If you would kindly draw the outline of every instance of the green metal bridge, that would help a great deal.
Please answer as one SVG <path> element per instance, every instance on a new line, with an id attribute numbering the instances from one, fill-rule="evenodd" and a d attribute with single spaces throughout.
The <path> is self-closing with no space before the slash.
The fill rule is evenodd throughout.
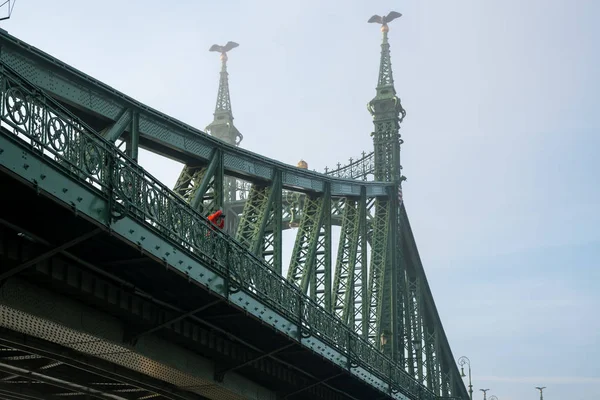
<path id="1" fill-rule="evenodd" d="M 202 132 L 146 106 L 3 31 L 0 31 L 0 185 L 2 196 L 0 220 L 0 399 L 51 399 L 63 397 L 117 399 L 465 399 L 469 397 L 460 376 L 430 290 L 402 200 L 399 131 L 405 112 L 394 90 L 387 25 L 398 13 L 369 20 L 381 24 L 383 38 L 377 94 L 368 107 L 374 119 L 374 151 L 347 165 L 321 174 L 268 159 L 239 147 L 243 137 L 234 125 L 228 86 L 227 53 L 238 44 L 211 47 L 221 54 L 222 65 L 215 120 Z M 182 162 L 185 166 L 172 191 L 149 174 L 137 162 L 139 147 Z M 296 238 L 286 278 L 283 274 L 282 231 L 295 228 Z M 205 217 L 219 207 L 228 215 L 225 231 L 214 230 Z M 332 226 L 339 226 L 339 243 L 332 243 Z"/>

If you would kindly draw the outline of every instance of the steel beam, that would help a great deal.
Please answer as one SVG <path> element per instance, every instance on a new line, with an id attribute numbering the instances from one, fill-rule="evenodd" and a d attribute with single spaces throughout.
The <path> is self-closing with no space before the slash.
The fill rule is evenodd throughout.
<path id="1" fill-rule="evenodd" d="M 225 170 L 248 180 L 271 182 L 276 170 L 282 172 L 285 177 L 283 184 L 285 188 L 314 192 L 324 192 L 324 182 L 331 182 L 331 194 L 339 196 L 351 195 L 358 196 L 362 187 L 366 187 L 368 196 L 386 196 L 386 182 L 368 182 L 337 178 L 306 170 L 299 169 L 279 161 L 268 159 L 258 154 L 227 144 L 129 97 L 105 84 L 79 71 L 65 63 L 6 33 L 0 31 L 3 47 L 0 61 L 46 92 L 76 107 L 80 113 L 103 118 L 117 122 L 123 114 L 129 110 L 139 110 L 139 126 L 140 144 L 157 153 L 167 155 L 183 163 L 187 163 L 192 158 L 200 162 L 206 162 L 215 149 L 220 149 L 228 156 L 224 166 Z"/>
<path id="2" fill-rule="evenodd" d="M 43 340 L 0 327 L 0 344 L 29 353 L 37 354 L 45 358 L 57 361 L 82 370 L 109 379 L 125 383 L 131 386 L 137 387 L 153 393 L 159 394 L 167 399 L 174 400 L 205 400 L 203 397 L 180 389 L 175 386 L 165 382 L 154 379 L 146 375 L 132 371 L 126 368 L 98 358 Z"/>
<path id="3" fill-rule="evenodd" d="M 127 142 L 127 155 L 137 162 L 138 161 L 139 143 L 140 136 L 139 127 L 139 112 L 132 112 L 131 127 L 130 136 Z"/>
<path id="4" fill-rule="evenodd" d="M 21 400 L 54 400 L 60 398 L 53 395 L 42 393 L 22 385 L 9 384 L 5 383 L 0 383 L 0 399 L 4 396 L 10 399 Z"/>
<path id="5" fill-rule="evenodd" d="M 316 382 L 303 388 L 287 394 L 283 398 L 286 399 L 300 393 L 319 385 L 336 378 L 344 374 L 343 372 L 342 372 L 323 379 L 319 380 Z M 353 399 L 358 400 L 358 399 L 348 394 L 347 396 L 351 399 Z"/>
<path id="6" fill-rule="evenodd" d="M 96 398 L 108 400 L 128 400 L 127 398 L 113 395 L 82 385 L 70 382 L 44 374 L 15 366 L 5 362 L 0 362 L 0 371 L 7 373 L 13 374 L 36 381 L 42 382 L 46 384 L 58 387 Z"/>
<path id="7" fill-rule="evenodd" d="M 251 364 L 264 358 L 271 357 L 277 353 L 293 346 L 295 346 L 295 343 L 290 343 L 286 345 L 267 353 L 265 353 L 259 356 L 246 361 L 246 362 L 241 363 L 234 366 L 223 369 L 217 369 L 215 366 L 215 380 L 218 382 L 222 382 L 224 377 L 227 372 L 230 372 Z"/>
<path id="8" fill-rule="evenodd" d="M 169 320 L 150 329 L 134 334 L 129 341 L 132 343 L 136 343 L 139 338 L 143 336 L 157 331 L 176 322 L 192 316 L 198 313 L 215 305 L 224 302 L 220 299 L 204 305 L 194 310 L 187 312 Z"/>
<path id="9" fill-rule="evenodd" d="M 66 250 L 67 249 L 85 241 L 102 232 L 103 228 L 97 228 L 70 241 L 54 248 L 18 266 L 11 269 L 0 275 L 0 282 L 23 271 L 28 268 L 40 262 Z"/>
<path id="10" fill-rule="evenodd" d="M 132 120 L 132 110 L 127 109 L 123 111 L 117 121 L 104 133 L 104 137 L 111 142 L 115 142 L 123 133 Z"/>

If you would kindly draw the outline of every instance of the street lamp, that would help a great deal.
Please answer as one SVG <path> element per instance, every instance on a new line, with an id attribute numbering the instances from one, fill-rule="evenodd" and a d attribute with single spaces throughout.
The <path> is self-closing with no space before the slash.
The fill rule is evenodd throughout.
<path id="1" fill-rule="evenodd" d="M 536 390 L 537 388 L 540 392 L 540 400 L 543 400 L 543 389 L 547 388 L 545 387 L 536 387 Z"/>
<path id="2" fill-rule="evenodd" d="M 481 390 L 484 394 L 484 396 L 483 400 L 486 400 L 487 399 L 486 396 L 487 391 L 491 390 L 489 389 L 480 389 L 480 392 Z"/>
<path id="3" fill-rule="evenodd" d="M 464 372 L 464 364 L 468 365 L 469 390 L 469 394 L 470 400 L 473 400 L 473 387 L 471 379 L 471 370 L 470 361 L 467 357 L 463 356 L 458 359 L 458 363 L 461 368 L 461 377 L 466 377 L 465 373 Z"/>

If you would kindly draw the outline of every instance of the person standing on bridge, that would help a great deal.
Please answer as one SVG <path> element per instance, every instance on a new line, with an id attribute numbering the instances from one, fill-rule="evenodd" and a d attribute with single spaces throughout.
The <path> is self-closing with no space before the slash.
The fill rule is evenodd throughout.
<path id="1" fill-rule="evenodd" d="M 219 229 L 223 230 L 225 222 L 225 215 L 221 209 L 220 209 L 215 212 L 211 214 L 208 216 L 208 220 L 214 225 L 218 227 Z"/>

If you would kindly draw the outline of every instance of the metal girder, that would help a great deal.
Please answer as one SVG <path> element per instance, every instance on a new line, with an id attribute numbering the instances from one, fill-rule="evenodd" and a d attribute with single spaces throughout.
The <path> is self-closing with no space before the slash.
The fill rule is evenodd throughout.
<path id="1" fill-rule="evenodd" d="M 326 311 L 332 312 L 332 269 L 331 243 L 332 223 L 331 225 L 332 204 L 329 187 L 327 184 L 322 203 L 322 219 L 314 255 L 314 266 L 309 265 L 312 271 L 311 276 L 312 280 L 311 285 L 311 297 L 315 299 L 319 305 L 325 308 Z"/>
<path id="2" fill-rule="evenodd" d="M 141 337 L 157 331 L 176 322 L 180 321 L 184 319 L 192 316 L 217 304 L 222 303 L 221 299 L 203 305 L 191 311 L 184 313 L 177 317 L 171 319 L 152 328 L 139 332 L 132 334 L 130 338 L 125 340 L 129 342 L 134 343 Z"/>
<path id="3" fill-rule="evenodd" d="M 223 196 L 224 182 L 222 151 L 215 150 L 207 167 L 201 167 L 185 165 L 175 185 L 173 191 L 182 197 L 196 210 L 201 213 L 207 213 L 215 210 L 223 206 L 224 200 Z"/>
<path id="4" fill-rule="evenodd" d="M 369 318 L 368 337 L 371 342 L 379 347 L 379 338 L 385 326 L 390 321 L 383 321 L 383 319 L 390 316 L 386 309 L 389 304 L 384 304 L 385 284 L 385 278 L 388 271 L 388 247 L 389 217 L 389 201 L 377 199 L 372 203 L 374 208 L 372 224 L 371 253 L 369 284 L 367 299 L 369 310 Z"/>
<path id="5" fill-rule="evenodd" d="M 342 372 L 317 381 L 317 382 L 314 383 L 303 388 L 287 394 L 283 398 L 286 399 L 319 385 L 343 375 L 344 373 Z M 349 395 L 347 395 L 349 398 L 357 400 L 359 400 L 354 397 Z"/>
<path id="6" fill-rule="evenodd" d="M 187 162 L 190 156 L 199 160 L 207 160 L 215 149 L 220 149 L 229 156 L 224 168 L 248 177 L 252 181 L 261 180 L 270 182 L 276 169 L 285 174 L 284 187 L 321 192 L 324 182 L 332 183 L 332 195 L 342 196 L 348 194 L 359 195 L 361 187 L 366 187 L 368 196 L 385 196 L 386 182 L 368 182 L 337 178 L 297 168 L 252 152 L 229 145 L 169 116 L 141 103 L 42 51 L 5 32 L 0 31 L 0 37 L 3 42 L 1 61 L 8 67 L 12 68 L 42 90 L 60 99 L 75 105 L 78 113 L 83 116 L 100 116 L 116 122 L 125 110 L 139 110 L 139 134 L 145 145 L 155 152 L 168 155 L 181 162 Z"/>
<path id="7" fill-rule="evenodd" d="M 133 110 L 132 114 L 130 135 L 127 141 L 126 146 L 126 151 L 127 155 L 137 162 L 138 161 L 139 145 L 140 134 L 139 127 L 139 121 L 140 119 L 139 112 Z"/>
<path id="8" fill-rule="evenodd" d="M 0 383 L 0 398 L 12 399 L 17 400 L 53 400 L 61 398 L 53 395 L 46 394 L 30 388 L 28 388 L 23 385 L 19 385 L 3 383 Z"/>
<path id="9" fill-rule="evenodd" d="M 394 270 L 398 268 L 397 264 L 393 260 L 393 256 L 390 257 L 390 251 L 395 248 L 396 244 L 391 241 L 390 239 L 396 231 L 385 230 L 385 234 L 381 234 L 382 230 L 377 228 L 376 222 L 379 216 L 377 210 L 375 212 L 375 218 L 372 238 L 371 242 L 374 247 L 381 248 L 382 246 L 386 249 L 388 253 L 383 256 L 386 261 L 380 265 L 380 269 L 384 272 L 378 275 L 382 275 L 373 281 L 375 282 L 371 285 L 371 289 L 372 288 L 378 285 L 377 282 L 383 282 L 385 285 L 379 285 L 379 291 L 375 290 L 370 290 L 368 297 L 370 302 L 374 294 L 379 295 L 381 294 L 381 298 L 376 300 L 375 303 L 377 303 L 376 308 L 383 307 L 384 309 L 380 310 L 376 310 L 374 313 L 379 320 L 376 322 L 377 326 L 375 328 L 376 331 L 375 336 L 378 336 L 379 332 L 385 328 L 385 323 L 389 324 L 397 317 L 393 311 L 393 307 L 395 306 L 395 301 L 390 308 L 390 302 L 393 298 L 393 295 L 397 294 L 396 289 L 394 284 L 392 283 L 396 276 L 396 274 L 390 275 Z M 74 155 L 78 154 L 80 155 L 85 153 L 81 143 L 78 144 L 77 140 L 82 137 L 86 140 L 90 140 L 90 144 L 93 140 L 90 137 L 89 133 L 92 131 L 85 127 L 85 130 L 80 129 L 75 126 L 78 120 L 74 117 L 74 121 L 68 122 L 70 121 L 65 122 L 74 133 L 69 137 L 73 140 L 69 144 L 67 151 L 57 150 L 52 153 L 61 164 L 64 160 L 64 165 L 69 167 L 72 170 L 79 169 L 78 175 L 79 174 L 86 179 L 95 179 L 95 184 L 105 185 L 106 183 L 105 175 L 99 174 L 96 175 L 91 173 L 85 172 L 82 168 L 84 165 L 83 159 L 77 159 Z M 395 166 L 398 160 L 396 156 L 395 149 L 397 145 L 392 142 L 398 139 L 394 131 L 395 126 L 393 125 L 379 123 L 383 121 L 378 121 L 378 125 L 382 128 L 375 128 L 383 135 L 378 139 L 385 139 L 388 141 L 383 147 L 385 148 L 385 152 L 387 152 L 391 149 L 393 153 L 392 156 L 394 157 L 384 158 L 388 161 L 383 162 Z M 310 173 L 305 176 L 301 174 L 299 175 L 298 182 L 294 183 L 290 183 L 290 176 L 294 175 L 287 174 L 287 168 L 286 173 L 282 180 L 282 184 L 284 187 L 287 181 L 287 185 L 293 185 L 297 184 L 296 188 L 297 187 L 306 188 L 314 188 L 315 192 L 317 192 L 317 197 L 324 195 L 325 191 L 330 190 L 334 192 L 334 185 L 328 187 L 328 181 L 322 181 L 317 184 L 311 181 L 311 184 L 308 184 Z M 183 238 L 184 233 L 188 233 L 190 231 L 184 231 L 184 223 L 187 224 L 185 228 L 191 228 L 192 224 L 186 221 L 182 220 L 183 221 L 175 221 L 173 232 L 166 233 L 167 236 L 172 235 L 177 239 L 179 243 L 184 243 L 185 247 L 190 243 L 186 242 L 188 238 L 184 240 L 179 240 Z M 312 257 L 312 254 L 306 254 L 303 256 L 308 256 L 309 263 L 313 263 L 312 268 L 307 268 L 306 269 L 307 265 L 303 265 L 306 272 L 306 279 L 310 282 L 305 286 L 309 286 L 316 289 L 317 286 L 316 282 L 317 282 L 316 278 L 317 274 L 316 259 Z M 322 247 L 318 240 L 320 238 L 322 238 L 322 230 L 323 226 L 319 224 L 318 229 L 315 229 L 316 234 L 312 235 L 310 239 L 315 239 L 313 248 L 313 242 L 309 241 L 309 245 L 307 246 L 315 256 L 319 256 L 318 246 L 321 246 L 321 248 L 327 248 L 323 241 Z M 19 135 L 23 135 L 28 137 L 29 139 L 33 138 L 33 129 L 31 125 L 23 124 L 20 125 L 14 122 L 11 126 L 15 129 L 15 134 L 17 129 L 17 128 L 21 129 Z M 166 204 L 170 202 L 167 195 L 161 197 L 162 205 L 167 209 L 175 210 L 175 207 L 178 211 L 181 210 L 173 205 L 169 206 L 170 205 Z M 187 138 L 182 138 L 181 140 L 186 143 L 186 149 L 193 153 L 191 149 L 196 150 L 195 143 L 191 143 L 194 141 L 186 142 Z M 216 162 L 220 164 L 221 173 L 225 168 L 224 164 L 224 159 L 223 154 L 219 154 L 219 158 Z M 335 189 L 338 193 L 341 191 L 345 191 L 347 195 L 347 193 L 352 193 L 356 195 L 353 187 L 344 188 L 343 190 L 338 187 Z M 31 104 L 36 104 L 38 94 L 31 94 L 26 99 L 26 101 L 31 101 Z M 102 142 L 98 141 L 92 143 L 97 146 L 97 149 L 101 149 L 106 152 L 112 154 L 109 149 L 105 149 L 101 146 Z M 379 198 L 380 203 L 384 204 L 389 200 L 389 192 L 381 195 L 386 197 Z M 227 153 L 229 159 L 228 163 L 229 162 L 233 163 L 232 158 L 235 158 L 238 154 Z M 222 178 L 221 180 L 221 184 L 215 183 L 216 190 L 223 189 Z M 379 272 L 375 269 L 371 267 L 371 277 L 375 276 Z M 223 202 L 223 196 L 219 196 L 216 194 L 216 199 L 218 200 L 213 203 L 219 203 L 219 198 L 221 198 L 220 204 L 224 203 Z M 385 240 L 383 245 L 377 242 L 380 239 L 385 236 L 387 234 L 387 240 Z M 14 97 L 14 92 L 9 95 L 3 92 L 3 96 L 13 96 L 14 98 L 25 99 L 25 97 Z M 225 147 L 218 147 L 218 151 L 226 152 L 230 151 Z M 392 168 L 390 172 L 390 176 L 394 177 L 398 172 Z M 276 174 L 272 174 L 272 169 L 269 170 L 270 175 L 268 175 L 267 182 Z M 140 187 L 146 187 L 150 185 L 146 182 L 140 182 Z M 44 145 L 49 151 L 52 151 L 48 145 L 49 142 L 45 142 L 40 145 Z M 325 335 L 330 335 L 334 333 L 333 329 L 328 329 Z M 370 334 L 370 339 L 376 343 L 378 342 L 377 338 Z M 108 173 L 112 174 L 112 170 L 108 167 L 108 171 L 102 170 L 102 173 Z M 48 134 L 44 132 L 44 140 L 48 141 Z M 212 181 L 219 180 L 219 176 L 223 178 L 223 174 L 220 174 Z M 152 220 L 152 216 L 144 214 L 144 217 Z M 314 296 L 317 296 L 317 291 L 315 290 L 310 293 Z M 237 163 L 239 160 L 239 165 L 246 165 L 238 159 L 235 159 Z M 33 144 L 31 146 L 37 149 L 38 144 L 31 142 Z M 136 187 L 130 187 L 131 190 L 136 190 L 141 191 Z M 184 258 L 186 256 L 183 251 L 180 258 Z M 444 352 L 444 357 L 448 356 L 449 352 Z M 59 118 L 62 114 L 59 112 L 57 112 Z M 125 202 L 125 199 L 119 199 L 119 201 Z M 385 205 L 390 210 L 391 205 Z M 147 125 L 144 125 L 148 121 L 144 121 L 143 125 L 147 127 Z M 213 153 L 213 157 L 215 157 L 216 149 Z M 203 159 L 206 159 L 207 155 L 203 155 Z M 190 221 L 195 220 L 192 215 Z M 165 229 L 161 228 L 158 228 L 161 232 Z M 378 264 L 373 262 L 373 258 L 372 260 L 372 265 Z M 32 106 L 31 110 L 38 106 Z M 143 176 L 144 172 L 142 171 L 138 173 L 142 174 Z M 168 257 L 169 253 L 166 253 L 165 257 Z M 214 255 L 215 259 L 220 255 Z M 269 294 L 263 294 L 261 294 L 265 296 L 269 296 Z M 428 301 L 430 300 L 428 295 L 426 299 Z M 43 93 L 38 95 L 44 97 Z M 142 199 L 140 198 L 136 198 L 136 201 Z M 3 115 L 3 122 L 6 115 Z M 202 179 L 202 184 L 206 183 Z M 387 216 L 391 215 L 391 210 L 390 212 Z M 152 223 L 157 222 L 154 219 Z M 235 167 L 238 168 L 246 168 L 244 167 Z M 337 185 L 338 183 L 331 181 Z M 204 201 L 204 197 L 200 200 Z M 306 206 L 303 210 L 307 210 Z M 158 222 L 162 223 L 165 221 L 160 221 Z M 391 275 L 392 279 L 388 279 Z M 11 76 L 10 80 L 11 79 L 15 80 Z M 42 106 L 37 107 L 42 109 Z M 122 233 L 123 234 L 129 238 L 126 234 Z M 393 356 L 396 356 L 395 351 Z M 299 178 L 306 178 L 303 180 Z M 393 187 L 388 185 L 386 187 Z M 58 193 L 57 197 L 61 195 Z M 303 218 L 307 216 L 304 214 Z M 392 298 L 386 298 L 386 296 L 390 297 Z M 45 104 L 43 107 L 47 107 Z M 378 161 L 382 161 L 379 158 Z M 396 183 L 392 184 L 396 186 Z M 326 224 L 329 226 L 332 224 Z M 295 253 L 296 255 L 301 253 Z M 165 262 L 168 262 L 165 258 Z M 315 326 L 319 326 L 316 323 Z M 240 267 L 241 264 L 237 266 Z M 265 277 L 265 282 L 267 279 Z M 262 171 L 261 174 L 265 171 Z M 372 257 L 375 258 L 375 255 Z M 139 195 L 139 193 L 135 195 Z M 136 231 L 136 235 L 138 234 Z M 138 245 L 143 246 L 139 244 L 139 242 Z M 225 240 L 226 238 L 222 239 Z M 368 314 L 371 315 L 372 313 Z M 161 191 L 162 194 L 162 188 Z"/>
<path id="10" fill-rule="evenodd" d="M 430 290 L 428 285 L 405 209 L 402 207 L 400 215 L 402 231 L 404 253 L 408 263 L 406 271 L 407 285 L 411 290 L 406 297 L 410 307 L 406 317 L 407 325 L 407 348 L 408 354 L 418 354 L 412 362 L 414 371 L 418 366 L 417 359 L 423 365 L 422 372 L 422 379 L 427 386 L 438 395 L 449 396 L 461 396 L 469 398 L 460 376 L 448 342 Z M 414 348 L 415 343 L 421 344 L 421 350 L 417 353 Z M 411 375 L 419 378 L 417 371 Z"/>
<path id="11" fill-rule="evenodd" d="M 44 358 L 65 364 L 77 369 L 89 372 L 100 377 L 116 381 L 154 393 L 158 394 L 170 400 L 204 400 L 201 396 L 182 390 L 168 383 L 160 381 L 143 374 L 135 372 L 110 362 L 63 347 L 57 344 L 6 329 L 0 327 L 0 345 L 20 350 L 26 353 L 38 355 Z"/>
<path id="12" fill-rule="evenodd" d="M 350 320 L 350 316 L 354 317 L 354 275 L 356 271 L 356 265 L 358 249 L 358 238 L 361 232 L 359 228 L 360 224 L 359 204 L 355 199 L 346 198 L 344 202 L 342 221 L 336 265 L 334 288 L 334 312 L 341 318 L 344 323 L 353 326 L 353 321 Z"/>
<path id="13" fill-rule="evenodd" d="M 272 186 L 252 185 L 248 198 L 245 203 L 238 227 L 236 238 L 247 248 L 252 252 L 258 256 L 262 256 L 275 270 L 281 273 L 282 218 L 282 203 L 281 177 L 279 174 L 275 178 Z"/>
<path id="14" fill-rule="evenodd" d="M 260 186 L 255 184 L 251 188 L 248 198 L 245 203 L 238 227 L 236 238 L 241 243 L 254 254 L 258 253 L 262 239 L 261 231 L 264 231 L 264 226 L 268 217 L 268 210 L 272 208 L 273 192 L 271 187 L 267 186 Z"/>
<path id="15" fill-rule="evenodd" d="M 89 239 L 103 231 L 103 228 L 98 228 L 89 232 L 77 237 L 38 256 L 30 260 L 25 262 L 20 265 L 0 274 L 0 282 L 23 271 L 28 268 L 40 262 L 66 250 L 67 249 L 85 241 Z"/>
<path id="16" fill-rule="evenodd" d="M 82 385 L 70 382 L 44 374 L 15 366 L 5 362 L 0 362 L 0 371 L 7 373 L 14 374 L 22 377 L 27 378 L 47 384 L 80 393 L 90 397 L 109 400 L 127 400 L 127 397 L 113 395 Z"/>
<path id="17" fill-rule="evenodd" d="M 269 352 L 261 354 L 261 355 L 250 359 L 244 362 L 222 369 L 218 369 L 215 366 L 215 380 L 218 382 L 222 382 L 226 373 L 233 371 L 256 362 L 264 358 L 271 357 L 277 353 L 293 346 L 295 346 L 295 343 L 290 343 L 286 345 Z"/>
<path id="18" fill-rule="evenodd" d="M 292 255 L 290 266 L 288 270 L 288 280 L 299 286 L 303 293 L 307 293 L 311 281 L 316 284 L 316 275 L 314 271 L 317 252 L 317 248 L 319 243 L 319 236 L 324 235 L 323 229 L 324 201 L 330 201 L 329 198 L 305 195 L 301 218 Z M 316 298 L 316 290 L 311 293 L 313 298 Z"/>
<path id="19" fill-rule="evenodd" d="M 282 255 L 283 247 L 283 201 L 282 180 L 281 171 L 276 171 L 271 191 L 272 201 L 272 208 L 265 210 L 266 216 L 263 220 L 264 225 L 261 228 L 262 233 L 258 235 L 262 237 L 262 256 L 269 265 L 277 272 L 282 275 L 282 265 L 283 259 Z"/>
<path id="20" fill-rule="evenodd" d="M 354 322 L 354 331 L 360 334 L 363 339 L 368 340 L 369 309 L 368 296 L 368 259 L 367 255 L 368 233 L 367 214 L 368 216 L 366 191 L 362 189 L 361 197 L 358 206 L 359 211 L 358 214 L 359 221 L 358 230 L 359 230 L 357 247 L 357 253 L 354 270 L 353 283 L 353 298 L 352 302 L 354 309 L 354 313 L 350 320 Z"/>
<path id="21" fill-rule="evenodd" d="M 127 127 L 132 121 L 132 111 L 129 109 L 125 109 L 121 114 L 115 123 L 102 134 L 109 141 L 114 143 L 125 131 Z"/>

